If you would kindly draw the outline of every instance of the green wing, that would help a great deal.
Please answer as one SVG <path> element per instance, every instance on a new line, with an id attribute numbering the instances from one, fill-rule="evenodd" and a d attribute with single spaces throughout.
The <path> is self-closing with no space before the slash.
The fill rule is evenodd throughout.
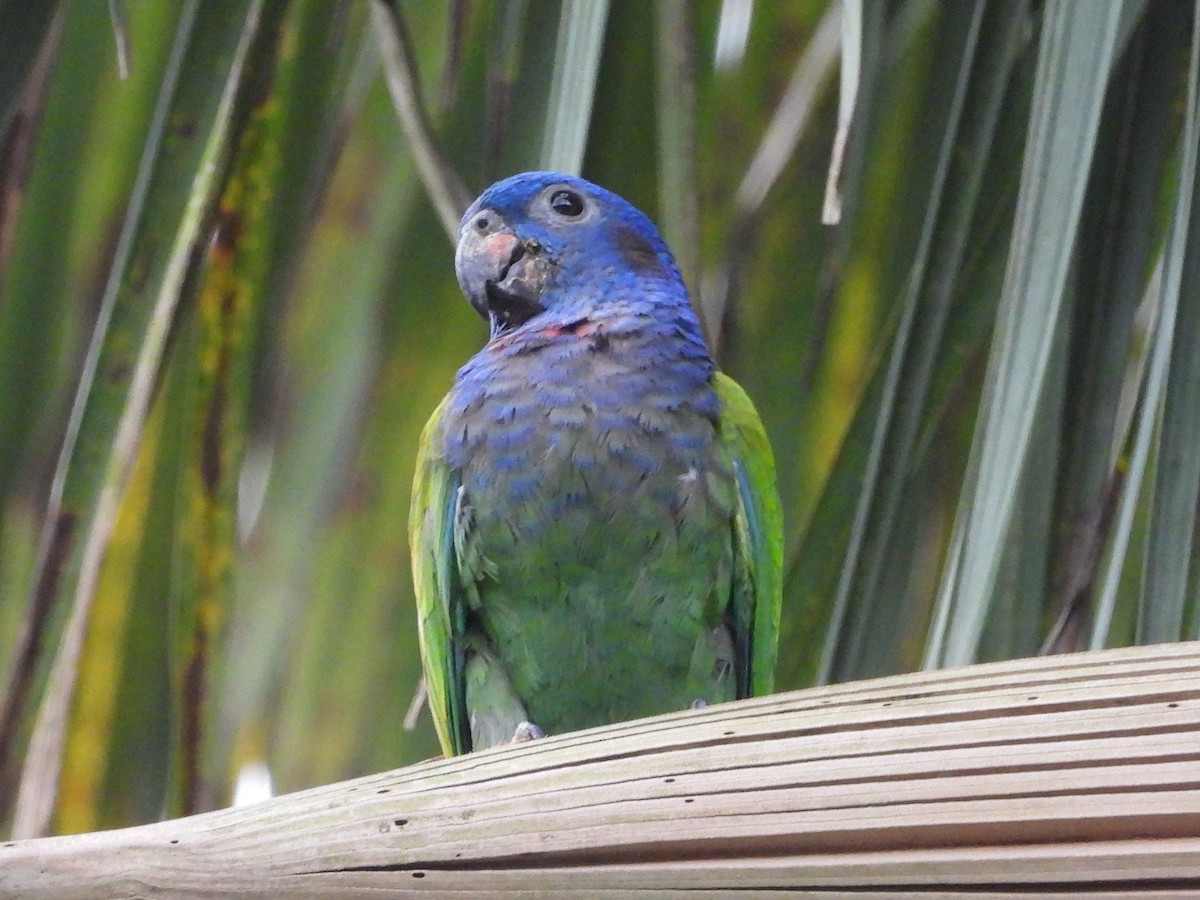
<path id="1" fill-rule="evenodd" d="M 432 451 L 433 439 L 444 413 L 447 400 L 442 401 L 423 430 L 419 447 L 410 509 L 409 532 L 420 644 L 430 708 L 443 751 L 449 756 L 467 752 L 470 747 L 462 674 L 463 654 L 460 638 L 464 631 L 464 599 L 456 561 L 454 538 L 454 520 L 459 480 L 456 474 L 439 460 Z"/>
<path id="2" fill-rule="evenodd" d="M 782 516 L 776 486 L 774 461 L 769 441 L 753 403 L 737 383 L 720 372 L 712 380 L 721 405 L 718 429 L 720 438 L 734 464 L 738 483 L 738 503 L 735 518 L 735 565 L 732 604 L 732 615 L 739 645 L 750 643 L 746 655 L 749 670 L 740 681 L 748 687 L 750 696 L 760 696 L 772 692 L 777 651 L 782 593 L 782 563 L 783 545 Z"/>

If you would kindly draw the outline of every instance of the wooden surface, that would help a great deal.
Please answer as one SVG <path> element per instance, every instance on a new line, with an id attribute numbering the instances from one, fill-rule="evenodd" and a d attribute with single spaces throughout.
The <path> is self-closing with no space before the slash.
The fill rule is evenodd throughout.
<path id="1" fill-rule="evenodd" d="M 707 889 L 722 897 L 795 896 L 1030 896 L 1047 892 L 1105 897 L 1200 896 L 1200 644 L 1179 644 L 986 665 L 813 689 L 572 734 L 417 766 L 277 798 L 265 803 L 120 831 L 0 844 L 0 898 L 305 897 L 493 896 L 670 897 Z"/>

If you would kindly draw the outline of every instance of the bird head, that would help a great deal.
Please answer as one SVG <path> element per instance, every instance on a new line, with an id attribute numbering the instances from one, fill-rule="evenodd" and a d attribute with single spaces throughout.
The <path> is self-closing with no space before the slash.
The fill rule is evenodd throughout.
<path id="1" fill-rule="evenodd" d="M 550 172 L 530 172 L 509 177 L 489 187 L 466 211 L 459 226 L 455 268 L 461 288 L 476 311 L 490 323 L 493 336 L 518 327 L 537 316 L 587 314 L 631 296 L 646 296 L 640 289 L 652 281 L 669 288 L 654 295 L 688 305 L 686 290 L 672 255 L 650 219 L 619 196 L 581 178 Z"/>

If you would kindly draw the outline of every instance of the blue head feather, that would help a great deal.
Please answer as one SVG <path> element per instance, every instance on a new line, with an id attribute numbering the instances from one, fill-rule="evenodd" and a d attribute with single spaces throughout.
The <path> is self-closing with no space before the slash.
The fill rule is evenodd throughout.
<path id="1" fill-rule="evenodd" d="M 676 321 L 684 320 L 689 331 L 698 328 L 683 281 L 670 250 L 649 218 L 623 198 L 584 179 L 555 172 L 527 172 L 494 183 L 468 209 L 460 222 L 458 274 L 464 290 L 479 309 L 484 304 L 481 295 L 479 268 L 463 261 L 463 245 L 482 240 L 500 228 L 514 235 L 528 264 L 536 261 L 536 289 L 529 292 L 536 301 L 538 320 L 554 321 L 621 310 L 645 313 L 665 313 Z M 488 264 L 494 264 L 495 250 Z"/>

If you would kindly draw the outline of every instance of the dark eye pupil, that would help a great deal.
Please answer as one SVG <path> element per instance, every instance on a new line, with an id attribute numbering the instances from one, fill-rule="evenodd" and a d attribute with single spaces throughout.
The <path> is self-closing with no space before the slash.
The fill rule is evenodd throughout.
<path id="1" fill-rule="evenodd" d="M 564 216 L 573 218 L 582 214 L 584 207 L 582 198 L 574 192 L 569 190 L 558 190 L 550 196 L 550 206 L 557 213 Z"/>

